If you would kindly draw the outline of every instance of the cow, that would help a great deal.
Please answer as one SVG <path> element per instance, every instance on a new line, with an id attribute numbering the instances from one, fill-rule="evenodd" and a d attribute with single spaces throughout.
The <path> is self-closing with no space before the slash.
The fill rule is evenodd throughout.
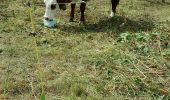
<path id="1" fill-rule="evenodd" d="M 73 22 L 74 20 L 75 7 L 77 2 L 80 3 L 80 13 L 81 11 L 80 23 L 85 23 L 85 18 L 84 13 L 86 8 L 86 4 L 88 0 L 78 0 L 80 1 L 72 0 L 44 0 L 46 7 L 44 18 L 45 21 L 53 21 L 54 17 L 55 19 L 56 10 L 58 9 L 62 10 L 66 10 L 66 4 L 71 3 L 71 7 L 70 18 L 70 22 Z M 115 13 L 116 13 L 116 8 L 119 3 L 119 0 L 111 0 L 111 3 L 112 7 L 110 17 L 114 17 Z"/>

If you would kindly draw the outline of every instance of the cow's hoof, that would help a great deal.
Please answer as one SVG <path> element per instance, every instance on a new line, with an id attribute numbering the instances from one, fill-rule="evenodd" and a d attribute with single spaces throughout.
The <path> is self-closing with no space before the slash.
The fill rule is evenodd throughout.
<path id="1" fill-rule="evenodd" d="M 69 21 L 70 22 L 74 22 L 74 19 L 71 18 Z"/>
<path id="2" fill-rule="evenodd" d="M 85 25 L 85 21 L 80 21 L 79 24 L 81 25 Z"/>
<path id="3" fill-rule="evenodd" d="M 111 12 L 110 17 L 114 17 L 115 15 L 115 13 L 113 12 Z"/>

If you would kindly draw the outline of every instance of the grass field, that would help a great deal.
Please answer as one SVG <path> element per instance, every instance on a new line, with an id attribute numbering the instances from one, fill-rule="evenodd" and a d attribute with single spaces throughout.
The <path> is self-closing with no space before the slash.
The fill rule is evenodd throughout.
<path id="1" fill-rule="evenodd" d="M 79 10 L 77 5 L 76 22 L 70 23 L 69 20 L 69 9 L 57 12 L 57 16 L 58 24 L 57 28 L 51 29 L 43 27 L 43 17 L 45 8 L 41 5 L 43 0 L 34 0 L 30 8 L 26 4 L 28 0 L 1 0 L 0 7 L 0 100 L 32 100 L 36 99 L 47 100 L 122 100 L 170 100 L 170 2 L 165 4 L 158 2 L 162 0 L 120 0 L 120 4 L 117 9 L 117 16 L 113 18 L 109 18 L 110 10 L 110 4 L 109 0 L 90 0 L 87 5 L 86 14 L 86 25 L 80 25 L 78 21 L 80 16 Z M 34 31 L 38 34 L 34 37 L 30 33 Z"/>

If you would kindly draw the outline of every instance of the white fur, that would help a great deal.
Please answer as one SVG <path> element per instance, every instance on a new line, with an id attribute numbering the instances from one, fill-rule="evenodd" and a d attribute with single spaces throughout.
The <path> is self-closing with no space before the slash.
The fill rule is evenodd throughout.
<path id="1" fill-rule="evenodd" d="M 114 17 L 115 15 L 116 14 L 112 11 L 110 15 L 110 17 Z"/>
<path id="2" fill-rule="evenodd" d="M 71 4 L 72 3 L 87 3 L 85 1 L 81 0 L 72 0 Z"/>
<path id="3" fill-rule="evenodd" d="M 85 1 L 81 0 L 78 1 L 81 3 L 85 3 Z"/>
<path id="4" fill-rule="evenodd" d="M 57 6 L 56 9 L 52 10 L 51 9 L 51 5 L 53 4 L 57 4 L 57 3 L 56 0 L 44 0 L 44 2 L 46 6 L 45 14 L 44 17 L 48 17 L 50 19 L 54 19 L 56 15 L 56 11 L 58 7 L 59 9 L 58 5 L 55 6 Z"/>

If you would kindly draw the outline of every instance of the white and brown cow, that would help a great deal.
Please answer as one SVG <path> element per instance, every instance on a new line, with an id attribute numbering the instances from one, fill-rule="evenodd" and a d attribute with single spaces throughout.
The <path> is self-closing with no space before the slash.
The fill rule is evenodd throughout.
<path id="1" fill-rule="evenodd" d="M 44 0 L 44 1 L 46 5 L 46 9 L 45 14 L 44 16 L 45 20 L 51 20 L 55 18 L 56 10 L 58 9 L 65 10 L 66 8 L 66 3 L 71 3 L 71 7 L 70 20 L 71 22 L 74 21 L 74 15 L 76 3 L 74 2 L 80 2 L 80 9 L 81 15 L 80 22 L 83 23 L 85 22 L 84 11 L 85 13 L 86 3 L 88 0 Z M 116 8 L 119 2 L 119 0 L 111 0 L 112 8 L 112 10 L 110 16 L 112 17 L 114 16 L 116 12 Z"/>

